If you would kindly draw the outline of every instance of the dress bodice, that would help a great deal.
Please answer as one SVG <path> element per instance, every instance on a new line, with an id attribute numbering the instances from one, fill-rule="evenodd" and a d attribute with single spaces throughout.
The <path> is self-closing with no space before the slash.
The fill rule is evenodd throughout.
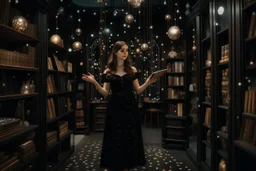
<path id="1" fill-rule="evenodd" d="M 116 74 L 112 74 L 108 75 L 107 74 L 103 74 L 103 82 L 108 82 L 110 83 L 111 91 L 112 93 L 123 92 L 132 92 L 133 90 L 133 81 L 139 77 L 139 73 L 137 72 L 133 74 L 125 74 L 121 76 Z"/>

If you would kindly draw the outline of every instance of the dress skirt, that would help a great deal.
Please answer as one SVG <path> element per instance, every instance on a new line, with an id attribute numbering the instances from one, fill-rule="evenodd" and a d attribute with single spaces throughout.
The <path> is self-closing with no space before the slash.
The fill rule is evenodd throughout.
<path id="1" fill-rule="evenodd" d="M 140 113 L 138 107 L 137 102 L 133 93 L 129 92 L 121 93 L 123 92 L 117 92 L 110 95 L 108 103 L 106 116 L 105 121 L 105 126 L 103 140 L 101 157 L 100 164 L 101 168 L 107 168 L 114 171 L 121 171 L 125 168 L 131 169 L 138 166 L 142 166 L 146 164 L 142 135 L 141 127 L 140 122 Z"/>

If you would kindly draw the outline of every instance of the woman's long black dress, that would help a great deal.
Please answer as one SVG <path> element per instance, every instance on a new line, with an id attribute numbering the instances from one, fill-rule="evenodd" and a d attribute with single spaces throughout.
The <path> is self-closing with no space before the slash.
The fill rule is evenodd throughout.
<path id="1" fill-rule="evenodd" d="M 108 105 L 107 110 L 105 122 L 105 127 L 103 139 L 101 158 L 100 164 L 101 168 L 108 168 L 114 170 L 121 170 L 125 168 L 132 168 L 138 166 L 142 166 L 146 163 L 141 129 L 140 122 L 140 115 L 137 102 L 134 95 L 133 86 L 133 80 L 137 79 L 139 74 L 137 73 L 132 75 L 128 74 L 121 76 L 115 74 L 109 75 L 103 74 L 103 82 L 109 82 L 111 86 L 111 91 L 112 93 L 109 97 Z"/>

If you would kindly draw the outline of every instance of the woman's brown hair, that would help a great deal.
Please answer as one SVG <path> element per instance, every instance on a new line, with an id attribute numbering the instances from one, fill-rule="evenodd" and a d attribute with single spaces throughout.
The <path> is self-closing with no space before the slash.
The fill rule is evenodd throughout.
<path id="1" fill-rule="evenodd" d="M 112 49 L 112 51 L 107 63 L 107 68 L 109 69 L 108 74 L 112 74 L 116 72 L 117 70 L 117 58 L 116 53 L 125 45 L 127 45 L 128 46 L 126 42 L 122 41 L 117 41 L 114 45 Z M 124 60 L 124 71 L 128 74 L 134 74 L 134 73 L 131 66 L 132 66 L 132 62 L 130 56 L 129 58 L 129 53 L 127 59 Z"/>

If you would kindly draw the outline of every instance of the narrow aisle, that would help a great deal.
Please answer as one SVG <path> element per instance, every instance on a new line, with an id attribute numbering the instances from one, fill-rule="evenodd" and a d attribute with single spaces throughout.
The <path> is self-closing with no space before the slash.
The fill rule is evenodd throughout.
<path id="1" fill-rule="evenodd" d="M 145 167 L 139 167 L 130 171 L 143 171 L 141 170 L 150 171 L 198 171 L 189 159 L 185 151 L 172 150 L 168 150 L 161 148 L 161 129 L 155 129 L 143 128 L 143 135 L 145 148 L 145 152 L 147 160 L 147 163 Z M 103 133 L 95 133 L 88 136 L 84 136 L 78 144 L 76 145 L 74 154 L 67 160 L 59 170 L 60 171 L 66 170 L 71 171 L 104 171 L 104 169 L 99 169 L 100 154 L 101 150 L 102 140 Z"/>

